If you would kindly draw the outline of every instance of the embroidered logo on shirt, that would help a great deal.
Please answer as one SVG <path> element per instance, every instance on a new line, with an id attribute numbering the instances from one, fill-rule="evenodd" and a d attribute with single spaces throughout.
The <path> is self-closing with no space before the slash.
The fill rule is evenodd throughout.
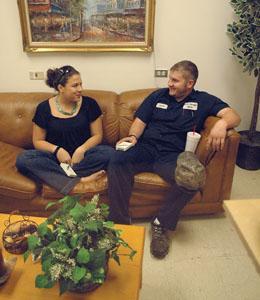
<path id="1" fill-rule="evenodd" d="M 196 102 L 186 102 L 183 107 L 183 109 L 193 110 L 197 110 L 198 108 L 198 103 Z"/>
<path id="2" fill-rule="evenodd" d="M 163 103 L 157 103 L 156 106 L 156 108 L 167 109 L 168 107 L 168 105 Z"/>

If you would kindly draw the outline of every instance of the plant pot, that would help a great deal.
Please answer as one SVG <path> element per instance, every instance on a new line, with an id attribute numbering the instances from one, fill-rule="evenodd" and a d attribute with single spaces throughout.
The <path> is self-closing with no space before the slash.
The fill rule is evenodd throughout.
<path id="1" fill-rule="evenodd" d="M 96 289 L 102 285 L 102 283 L 98 283 L 86 282 L 84 283 L 80 283 L 74 286 L 69 288 L 70 293 L 71 292 L 80 293 L 85 293 L 90 292 Z M 105 279 L 106 279 L 108 271 L 109 254 L 107 252 L 106 259 L 104 267 L 103 265 L 105 274 Z"/>
<path id="2" fill-rule="evenodd" d="M 100 286 L 103 284 L 101 284 L 86 282 L 87 283 L 79 284 L 71 288 L 69 288 L 70 293 L 71 292 L 80 293 L 85 293 L 90 292 L 94 290 Z"/>
<path id="3" fill-rule="evenodd" d="M 260 169 L 260 132 L 256 131 L 252 140 L 248 140 L 248 130 L 244 131 L 240 131 L 239 133 L 241 137 L 237 157 L 236 164 L 240 167 L 244 169 L 251 170 L 256 170 Z"/>

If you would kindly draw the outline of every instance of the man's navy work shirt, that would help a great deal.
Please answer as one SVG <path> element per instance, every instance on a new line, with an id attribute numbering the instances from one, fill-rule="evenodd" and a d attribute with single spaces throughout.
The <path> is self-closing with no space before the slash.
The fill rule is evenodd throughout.
<path id="1" fill-rule="evenodd" d="M 141 142 L 155 147 L 160 153 L 176 152 L 180 152 L 184 151 L 187 132 L 191 131 L 195 128 L 196 133 L 202 130 L 205 119 L 209 116 L 216 116 L 218 112 L 224 108 L 228 107 L 228 104 L 216 97 L 205 92 L 197 91 L 193 90 L 184 100 L 177 102 L 174 96 L 169 95 L 169 88 L 164 88 L 154 92 L 147 97 L 140 106 L 135 114 L 136 117 L 143 121 L 147 125 L 140 139 Z"/>

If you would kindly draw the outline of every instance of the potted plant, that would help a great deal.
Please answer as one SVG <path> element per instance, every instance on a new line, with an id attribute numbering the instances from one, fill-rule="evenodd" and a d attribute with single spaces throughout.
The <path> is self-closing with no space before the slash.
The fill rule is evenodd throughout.
<path id="1" fill-rule="evenodd" d="M 131 260 L 136 253 L 120 236 L 121 230 L 114 228 L 114 223 L 107 220 L 109 209 L 107 204 L 99 204 L 99 197 L 95 196 L 88 202 L 84 204 L 80 204 L 79 197 L 66 196 L 57 202 L 63 205 L 41 224 L 38 227 L 37 233 L 33 234 L 28 237 L 28 251 L 24 253 L 24 260 L 26 260 L 31 253 L 34 259 L 40 259 L 43 273 L 38 275 L 35 280 L 35 286 L 39 288 L 51 288 L 57 281 L 60 285 L 60 295 L 68 290 L 78 292 L 84 292 L 92 290 L 98 287 L 104 282 L 108 268 L 108 259 L 112 258 L 120 265 L 118 250 L 120 246 L 127 247 L 130 251 L 126 254 Z M 47 208 L 57 203 L 50 202 L 47 206 Z"/>
<path id="2" fill-rule="evenodd" d="M 230 0 L 238 19 L 231 24 L 228 24 L 228 31 L 230 34 L 233 42 L 233 46 L 230 50 L 232 54 L 237 57 L 239 61 L 243 66 L 243 70 L 251 75 L 253 73 L 256 78 L 255 96 L 251 122 L 249 130 L 240 131 L 241 139 L 238 151 L 237 164 L 241 167 L 250 170 L 260 169 L 260 132 L 256 130 L 257 124 L 259 106 L 260 88 L 260 8 L 260 0 Z"/>

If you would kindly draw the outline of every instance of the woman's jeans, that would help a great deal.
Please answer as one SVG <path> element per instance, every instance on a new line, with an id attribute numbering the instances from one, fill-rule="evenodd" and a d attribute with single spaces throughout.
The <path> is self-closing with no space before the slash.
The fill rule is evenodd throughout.
<path id="1" fill-rule="evenodd" d="M 49 152 L 38 150 L 26 150 L 17 157 L 16 166 L 21 173 L 35 180 L 44 182 L 66 196 L 80 180 L 81 177 L 85 177 L 101 170 L 106 170 L 110 159 L 115 150 L 112 147 L 104 145 L 99 145 L 92 148 L 86 152 L 84 158 L 80 163 L 73 165 L 73 169 L 78 176 L 76 177 L 68 177 L 60 166 L 58 161 L 55 155 Z"/>

